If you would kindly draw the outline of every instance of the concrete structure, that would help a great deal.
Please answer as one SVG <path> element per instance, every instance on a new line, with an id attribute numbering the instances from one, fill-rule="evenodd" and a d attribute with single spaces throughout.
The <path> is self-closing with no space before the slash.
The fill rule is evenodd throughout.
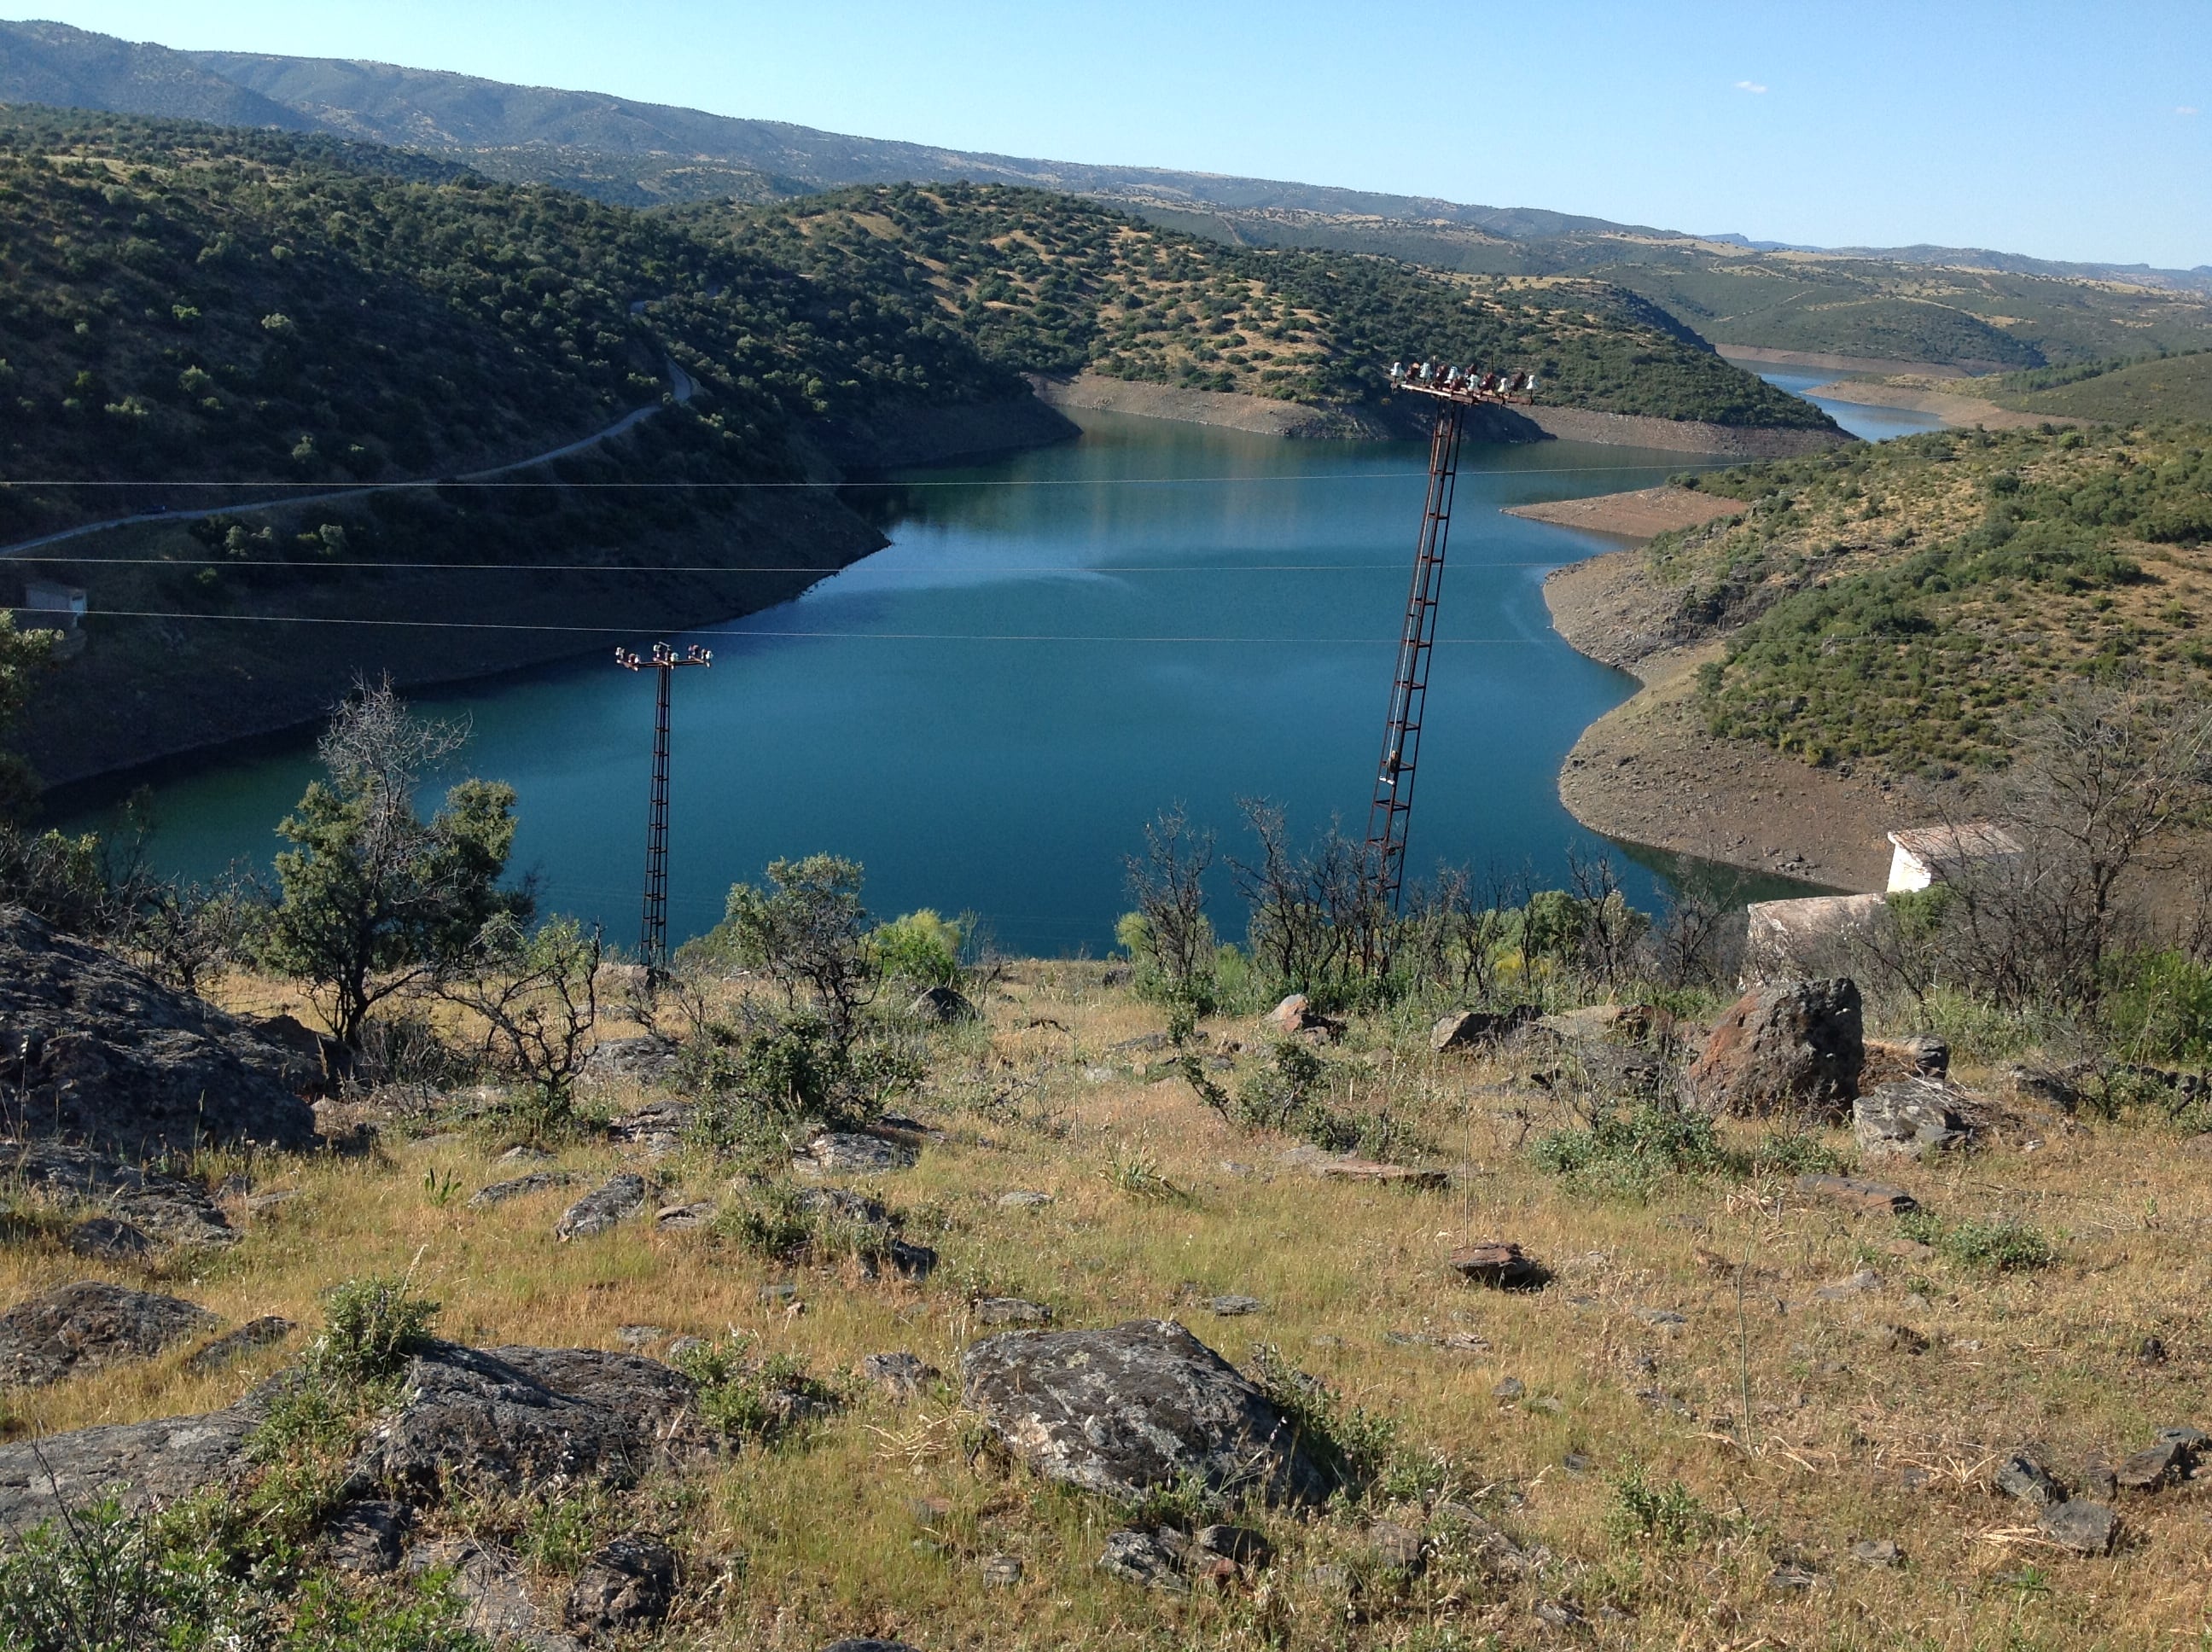
<path id="1" fill-rule="evenodd" d="M 1870 935 L 1887 903 L 1885 896 L 1869 894 L 1792 899 L 1748 904 L 1743 975 L 1747 982 L 1793 980 L 1845 970 L 1850 961 L 1842 955 L 1853 941 Z"/>
<path id="2" fill-rule="evenodd" d="M 1986 822 L 1911 829 L 1887 835 L 1894 849 L 1887 887 L 1888 893 L 1916 892 L 1954 876 L 1971 863 L 2013 857 L 2021 853 L 2021 845 L 2001 827 Z"/>

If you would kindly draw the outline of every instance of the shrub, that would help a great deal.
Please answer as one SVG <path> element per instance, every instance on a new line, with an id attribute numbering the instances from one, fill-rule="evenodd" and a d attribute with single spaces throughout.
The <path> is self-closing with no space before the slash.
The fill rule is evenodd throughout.
<path id="1" fill-rule="evenodd" d="M 961 923 L 945 919 L 932 909 L 922 908 L 878 926 L 868 938 L 878 969 L 884 977 L 920 987 L 957 985 L 961 975 L 960 954 L 966 938 Z"/>
<path id="2" fill-rule="evenodd" d="M 2107 1031 L 2119 1052 L 2134 1060 L 2203 1062 L 2212 1058 L 2212 969 L 2175 951 L 2136 953 L 2115 962 L 2102 1008 Z"/>
<path id="3" fill-rule="evenodd" d="M 1646 1198 L 1664 1175 L 1727 1174 L 1744 1167 L 1722 1144 L 1711 1119 L 1668 1104 L 1647 1102 L 1626 1113 L 1612 1113 L 1596 1119 L 1588 1128 L 1556 1131 L 1540 1139 L 1532 1151 L 1537 1164 L 1555 1175 L 1573 1178 L 1595 1189 Z"/>
<path id="4" fill-rule="evenodd" d="M 1606 1516 L 1608 1533 L 1618 1541 L 1654 1540 L 1667 1548 L 1686 1548 L 1702 1540 L 1712 1527 L 1712 1518 L 1680 1479 L 1671 1479 L 1663 1487 L 1656 1484 L 1641 1467 L 1632 1467 L 1613 1482 L 1613 1501 Z"/>
<path id="5" fill-rule="evenodd" d="M 2033 1226 L 2009 1217 L 1945 1220 L 1924 1210 L 1910 1212 L 1899 1218 L 1899 1230 L 1908 1237 L 1929 1245 L 1954 1264 L 1996 1271 L 2025 1271 L 2042 1268 L 2057 1260 L 2057 1249 L 2050 1239 Z"/>
<path id="6" fill-rule="evenodd" d="M 384 1381 L 398 1375 L 427 1337 L 441 1305 L 416 1293 L 408 1278 L 369 1276 L 346 1281 L 332 1290 L 325 1298 L 326 1329 L 310 1350 L 306 1366 L 310 1375 L 335 1383 L 359 1385 Z"/>
<path id="7" fill-rule="evenodd" d="M 203 1558 L 169 1545 L 156 1521 L 110 1497 L 52 1520 L 15 1539 L 0 1563 L 0 1643 L 23 1652 L 122 1652 L 140 1647 L 219 1647 L 248 1633 L 248 1606 L 240 1590 Z"/>
<path id="8" fill-rule="evenodd" d="M 807 1374 L 802 1361 L 791 1355 L 775 1355 L 748 1362 L 749 1341 L 739 1336 L 690 1349 L 674 1357 L 675 1366 L 697 1385 L 700 1417 L 732 1441 L 756 1440 L 766 1444 L 792 1434 L 811 1418 L 837 1407 L 843 1397 L 835 1387 Z"/>

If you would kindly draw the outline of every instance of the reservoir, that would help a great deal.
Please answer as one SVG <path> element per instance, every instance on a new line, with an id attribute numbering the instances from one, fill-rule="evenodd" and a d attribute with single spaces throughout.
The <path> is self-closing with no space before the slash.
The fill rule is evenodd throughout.
<path id="1" fill-rule="evenodd" d="M 1304 840 L 1330 824 L 1363 836 L 1423 493 L 1425 444 L 1286 440 L 1194 425 L 1087 412 L 1080 440 L 854 491 L 892 544 L 779 608 L 669 641 L 712 648 L 712 669 L 679 672 L 673 685 L 670 938 L 694 936 L 719 920 L 727 887 L 777 858 L 830 850 L 866 863 L 869 909 L 884 917 L 919 907 L 978 914 L 1004 950 L 1048 955 L 1105 951 L 1126 900 L 1121 864 L 1157 811 L 1180 802 L 1234 854 L 1245 852 L 1239 799 L 1273 799 Z M 1595 839 L 1566 815 L 1554 792 L 1557 768 L 1585 726 L 1632 692 L 1633 679 L 1573 653 L 1551 629 L 1541 592 L 1547 570 L 1613 547 L 1593 536 L 1499 514 L 1500 507 L 1652 485 L 1696 464 L 1678 453 L 1554 442 L 1463 450 L 1407 864 L 1418 874 L 1446 861 L 1563 881 L 1569 853 L 1613 853 L 1634 901 L 1650 905 L 1674 864 Z M 470 720 L 465 771 L 512 782 L 520 795 L 514 868 L 538 876 L 542 908 L 599 920 L 624 945 L 636 936 L 653 707 L 652 680 L 598 658 L 416 698 L 421 710 Z M 235 861 L 264 867 L 280 845 L 272 829 L 316 772 L 308 737 L 287 748 L 212 761 L 155 787 L 158 869 L 204 879 Z M 1224 876 L 1213 908 L 1218 927 L 1240 938 L 1245 923 Z"/>

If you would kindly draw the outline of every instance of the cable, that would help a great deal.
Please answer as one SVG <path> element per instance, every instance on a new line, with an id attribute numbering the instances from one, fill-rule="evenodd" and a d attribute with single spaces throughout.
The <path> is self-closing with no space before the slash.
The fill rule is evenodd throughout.
<path id="1" fill-rule="evenodd" d="M 825 578 L 869 565 L 869 557 L 841 566 L 709 564 L 647 565 L 562 562 L 545 563 L 334 561 L 324 560 L 138 557 L 91 557 L 46 555 L 14 556 L 16 562 L 43 562 L 80 567 L 219 568 L 275 568 L 301 571 L 464 571 L 564 572 L 634 574 L 817 574 Z M 1086 574 L 1345 572 L 1380 570 L 1403 573 L 1401 562 L 1324 564 L 1257 564 L 1104 565 L 1054 564 L 1013 565 L 997 563 L 930 564 L 925 571 L 934 573 Z M 1462 563 L 1468 568 L 1551 568 L 1562 565 L 1557 558 L 1530 562 Z"/>
<path id="2" fill-rule="evenodd" d="M 1385 646 L 1396 639 L 1348 637 L 1334 638 L 1198 635 L 1129 636 L 1038 634 L 969 634 L 813 630 L 697 626 L 672 629 L 666 635 L 710 637 L 722 636 L 822 640 L 883 640 L 911 641 L 1175 644 L 1255 644 Z M 634 635 L 656 629 L 647 626 L 586 626 L 492 622 L 457 622 L 247 614 L 228 615 L 88 609 L 87 616 L 223 623 L 251 623 L 362 628 L 573 634 L 597 635 Z M 1533 644 L 1543 639 L 1533 636 L 1437 639 L 1439 642 Z"/>

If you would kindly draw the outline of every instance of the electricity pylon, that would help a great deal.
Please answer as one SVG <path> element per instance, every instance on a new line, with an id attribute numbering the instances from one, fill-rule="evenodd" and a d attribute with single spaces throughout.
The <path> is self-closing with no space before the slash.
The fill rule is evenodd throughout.
<path id="1" fill-rule="evenodd" d="M 647 657 L 618 647 L 614 653 L 617 666 L 635 671 L 649 670 L 656 672 L 656 712 L 649 802 L 647 865 L 639 954 L 651 980 L 657 980 L 666 969 L 666 867 L 668 818 L 671 684 L 675 668 L 711 665 L 711 652 L 693 645 L 680 657 L 667 642 L 657 642 Z"/>

